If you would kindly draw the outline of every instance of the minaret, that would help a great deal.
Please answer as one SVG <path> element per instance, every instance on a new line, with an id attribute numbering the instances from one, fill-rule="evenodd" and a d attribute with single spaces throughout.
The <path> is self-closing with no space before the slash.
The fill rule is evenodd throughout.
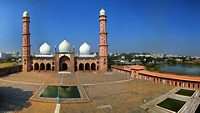
<path id="1" fill-rule="evenodd" d="M 99 36 L 100 40 L 99 47 L 99 58 L 100 56 L 99 68 L 100 72 L 107 72 L 108 68 L 108 49 L 107 38 L 106 23 L 106 15 L 104 10 L 102 9 L 101 9 L 99 18 L 100 26 L 100 31 Z"/>
<path id="2" fill-rule="evenodd" d="M 23 50 L 22 53 L 23 51 L 22 60 L 22 66 L 23 66 L 22 68 L 23 72 L 27 72 L 31 71 L 31 66 L 30 51 L 30 45 L 31 47 L 30 42 L 30 33 L 29 29 L 30 19 L 29 14 L 26 10 L 23 14 L 22 22 L 23 24 L 23 31 L 22 36 L 23 34 L 23 43 L 22 48 L 23 46 Z"/>

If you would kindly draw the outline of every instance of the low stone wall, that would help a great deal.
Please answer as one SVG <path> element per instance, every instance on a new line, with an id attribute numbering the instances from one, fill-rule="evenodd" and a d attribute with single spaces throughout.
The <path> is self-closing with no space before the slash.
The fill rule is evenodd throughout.
<path id="1" fill-rule="evenodd" d="M 154 82 L 163 84 L 176 86 L 180 87 L 193 88 L 200 89 L 200 83 L 199 81 L 194 79 L 190 77 L 192 79 L 187 80 L 181 79 L 180 78 L 178 75 L 173 78 L 164 77 L 160 76 L 157 76 L 149 74 L 145 74 L 141 71 L 129 70 L 123 67 L 117 66 L 113 66 L 110 68 L 114 71 L 115 71 L 126 74 L 126 75 L 130 75 L 134 78 L 148 80 Z"/>
<path id="2" fill-rule="evenodd" d="M 131 75 L 131 70 L 124 69 L 112 66 L 111 69 L 113 71 L 119 72 L 127 75 Z"/>
<path id="3" fill-rule="evenodd" d="M 12 66 L 8 67 L 0 68 L 0 76 L 8 74 L 16 73 L 17 72 L 21 72 L 22 70 L 22 65 L 18 65 L 16 66 Z"/>
<path id="4" fill-rule="evenodd" d="M 200 83 L 196 81 L 192 81 L 178 80 L 176 78 L 172 79 L 170 79 L 159 77 L 152 76 L 147 74 L 135 73 L 135 78 L 136 78 L 152 81 L 158 83 L 169 85 L 178 86 L 180 87 L 193 88 L 199 89 L 200 87 Z"/>

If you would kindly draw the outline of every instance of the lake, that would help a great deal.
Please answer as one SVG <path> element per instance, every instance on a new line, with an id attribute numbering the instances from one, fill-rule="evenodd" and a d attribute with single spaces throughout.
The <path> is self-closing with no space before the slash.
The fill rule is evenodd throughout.
<path id="1" fill-rule="evenodd" d="M 193 75 L 200 76 L 200 66 L 194 65 L 180 64 L 160 64 L 159 67 L 160 65 L 159 71 L 173 73 L 180 74 Z"/>

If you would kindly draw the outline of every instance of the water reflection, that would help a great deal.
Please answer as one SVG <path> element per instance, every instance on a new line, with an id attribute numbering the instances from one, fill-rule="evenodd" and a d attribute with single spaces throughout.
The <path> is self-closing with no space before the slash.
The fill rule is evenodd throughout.
<path id="1" fill-rule="evenodd" d="M 78 88 L 78 86 L 59 86 L 61 87 L 55 86 L 47 86 L 43 92 L 41 93 L 40 97 L 43 97 L 54 98 L 58 97 L 58 88 L 59 90 L 59 98 L 80 98 L 80 94 Z"/>
<path id="2" fill-rule="evenodd" d="M 179 74 L 194 75 L 200 75 L 200 66 L 195 65 L 191 65 L 177 64 L 161 64 L 159 70 L 165 72 L 175 73 Z"/>

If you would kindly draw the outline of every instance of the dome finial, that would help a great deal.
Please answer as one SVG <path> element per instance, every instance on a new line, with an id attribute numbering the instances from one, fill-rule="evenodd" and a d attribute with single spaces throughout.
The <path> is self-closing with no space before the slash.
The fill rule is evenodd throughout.
<path id="1" fill-rule="evenodd" d="M 100 17 L 102 15 L 106 15 L 105 10 L 102 8 L 100 11 Z"/>
<path id="2" fill-rule="evenodd" d="M 29 15 L 28 11 L 24 11 L 23 16 L 24 17 L 29 17 Z"/>

